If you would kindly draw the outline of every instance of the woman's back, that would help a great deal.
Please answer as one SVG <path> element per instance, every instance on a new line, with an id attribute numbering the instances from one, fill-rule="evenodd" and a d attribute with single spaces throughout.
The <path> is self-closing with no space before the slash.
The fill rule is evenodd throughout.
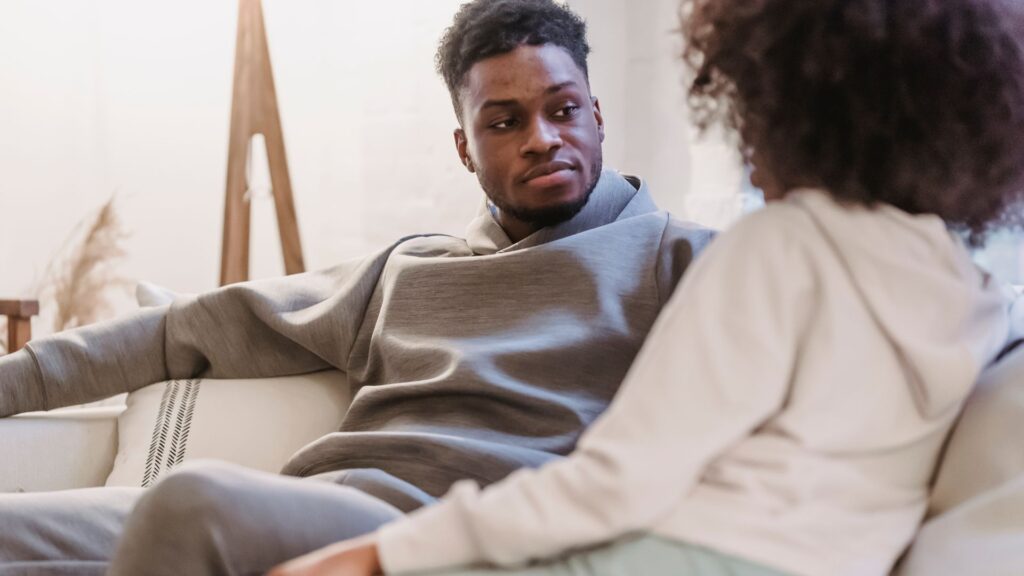
<path id="1" fill-rule="evenodd" d="M 929 480 L 943 439 L 980 370 L 993 358 L 1005 340 L 1006 314 L 1000 294 L 971 263 L 966 251 L 934 216 L 912 216 L 885 205 L 872 209 L 839 205 L 823 192 L 800 189 L 738 225 L 712 247 L 706 267 L 699 264 L 678 294 L 704 307 L 721 301 L 721 309 L 704 312 L 722 319 L 721 329 L 704 325 L 701 336 L 714 340 L 708 348 L 729 349 L 747 368 L 733 374 L 717 372 L 695 382 L 677 381 L 686 387 L 759 377 L 744 371 L 758 370 L 767 388 L 780 386 L 776 376 L 785 375 L 785 396 L 779 410 L 709 463 L 697 486 L 659 529 L 666 534 L 785 568 L 796 574 L 866 574 L 886 572 L 912 536 L 925 510 Z M 734 334 L 743 331 L 794 343 L 787 360 L 784 349 L 751 342 L 737 350 Z M 743 286 L 744 262 L 758 267 L 764 284 Z M 760 291 L 753 306 L 743 291 Z M 679 334 L 663 333 L 659 337 L 678 342 Z M 676 330 L 693 329 L 680 322 Z M 768 362 L 757 355 L 775 355 Z"/>
<path id="2" fill-rule="evenodd" d="M 929 481 L 944 437 L 981 369 L 997 354 L 1007 335 L 1007 318 L 1001 293 L 972 265 L 965 249 L 935 216 L 912 216 L 891 207 L 839 204 L 822 191 L 796 190 L 720 235 L 691 267 L 657 321 L 610 409 L 585 433 L 572 457 L 535 471 L 523 470 L 481 493 L 472 483 L 459 483 L 441 504 L 424 511 L 417 520 L 383 527 L 379 541 L 386 558 L 406 559 L 426 568 L 481 559 L 503 565 L 525 558 L 542 558 L 640 530 L 739 557 L 795 575 L 872 576 L 887 573 L 912 537 L 925 511 Z M 430 534 L 445 533 L 445 546 L 438 546 Z"/>

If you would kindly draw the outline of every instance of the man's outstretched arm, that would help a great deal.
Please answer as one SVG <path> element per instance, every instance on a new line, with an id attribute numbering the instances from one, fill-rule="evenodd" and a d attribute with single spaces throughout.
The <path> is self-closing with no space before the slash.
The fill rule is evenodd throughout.
<path id="1" fill-rule="evenodd" d="M 126 391 L 119 381 L 128 380 L 150 383 L 167 378 L 163 360 L 163 336 L 167 307 L 144 310 L 117 320 L 95 324 L 31 342 L 18 352 L 0 357 L 0 417 L 35 410 L 43 410 L 94 400 Z"/>
<path id="2" fill-rule="evenodd" d="M 201 376 L 221 378 L 266 377 L 312 372 L 332 367 L 344 369 L 347 357 L 392 246 L 368 258 L 351 261 L 323 271 L 233 285 L 201 295 L 179 299 L 169 306 L 144 310 L 119 319 L 64 332 L 29 343 L 23 350 L 0 358 L 0 417 L 36 410 L 45 410 L 86 402 L 129 391 L 166 379 Z"/>

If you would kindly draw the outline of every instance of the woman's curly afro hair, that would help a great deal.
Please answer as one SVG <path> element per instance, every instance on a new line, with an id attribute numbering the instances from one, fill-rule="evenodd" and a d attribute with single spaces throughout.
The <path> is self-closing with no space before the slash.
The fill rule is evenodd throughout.
<path id="1" fill-rule="evenodd" d="M 975 246 L 995 227 L 1022 224 L 1024 187 L 1024 15 L 1012 0 L 684 0 L 681 14 L 686 45 L 683 57 L 696 74 L 690 89 L 690 104 L 701 127 L 720 121 L 736 131 L 744 154 L 754 150 L 773 178 L 786 187 L 815 186 L 826 188 L 836 199 L 866 204 L 889 203 L 911 213 L 933 213 L 967 234 Z"/>

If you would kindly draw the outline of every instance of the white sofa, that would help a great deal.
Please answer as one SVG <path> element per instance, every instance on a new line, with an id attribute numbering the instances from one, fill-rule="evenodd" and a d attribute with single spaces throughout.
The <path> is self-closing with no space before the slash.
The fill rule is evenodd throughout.
<path id="1" fill-rule="evenodd" d="M 101 407 L 69 408 L 20 415 L 0 421 L 0 492 L 32 492 L 115 485 L 140 485 L 140 460 L 145 457 L 159 409 L 164 409 L 161 395 L 167 384 L 161 382 L 128 395 L 126 404 Z M 314 374 L 275 378 L 202 381 L 192 425 L 193 433 L 186 441 L 184 459 L 212 458 L 267 471 L 279 471 L 294 452 L 318 437 L 339 429 L 351 399 L 343 372 L 327 371 Z M 140 308 L 170 304 L 179 294 L 151 283 L 140 281 L 135 290 Z"/>
<path id="2" fill-rule="evenodd" d="M 0 421 L 0 492 L 57 490 L 82 487 L 103 486 L 112 469 L 117 449 L 117 419 L 125 406 L 68 409 L 21 415 Z"/>
<path id="3" fill-rule="evenodd" d="M 159 474 L 186 460 L 216 459 L 268 472 L 278 472 L 292 455 L 308 443 L 339 429 L 350 401 L 345 375 L 334 370 L 305 375 L 258 379 L 178 381 L 154 384 L 128 395 L 126 402 L 115 406 L 70 408 L 20 415 L 0 420 L 0 492 L 35 492 L 110 485 L 145 485 L 158 477 L 144 472 L 157 453 Z M 194 391 L 194 401 L 188 406 L 186 387 Z M 181 453 L 174 463 L 166 459 L 171 451 Z M 157 434 L 163 423 L 166 435 Z M 166 444 L 168 451 L 153 449 Z"/>

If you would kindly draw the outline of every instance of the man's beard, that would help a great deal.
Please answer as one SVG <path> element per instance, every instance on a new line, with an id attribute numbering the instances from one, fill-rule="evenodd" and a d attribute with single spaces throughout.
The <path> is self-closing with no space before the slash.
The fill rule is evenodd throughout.
<path id="1" fill-rule="evenodd" d="M 491 202 L 504 213 L 522 222 L 532 225 L 538 229 L 562 223 L 576 216 L 586 205 L 600 178 L 602 165 L 602 160 L 599 156 L 592 166 L 592 174 L 591 181 L 587 183 L 585 193 L 575 201 L 554 206 L 533 209 L 514 206 L 508 203 L 504 196 L 487 194 Z"/>

